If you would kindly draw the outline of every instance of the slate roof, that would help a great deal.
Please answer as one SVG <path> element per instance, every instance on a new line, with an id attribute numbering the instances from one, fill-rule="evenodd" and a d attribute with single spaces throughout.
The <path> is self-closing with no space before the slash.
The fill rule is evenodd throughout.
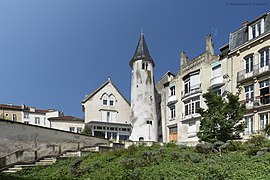
<path id="1" fill-rule="evenodd" d="M 136 60 L 141 60 L 141 59 L 151 62 L 153 64 L 153 68 L 155 66 L 154 62 L 151 56 L 146 43 L 143 32 L 141 32 L 140 38 L 138 42 L 137 47 L 135 51 L 134 55 L 129 64 L 130 64 L 131 68 L 133 64 Z"/>
<path id="2" fill-rule="evenodd" d="M 108 84 L 111 83 L 111 84 L 117 91 L 124 99 L 130 106 L 130 103 L 123 95 L 119 90 L 112 82 L 110 79 L 110 78 L 97 89 L 93 92 L 86 96 L 82 101 L 82 103 L 84 103 L 92 97 L 102 89 Z"/>
<path id="3" fill-rule="evenodd" d="M 252 24 L 262 18 L 265 18 L 265 22 L 264 27 L 265 31 L 263 32 L 269 32 L 270 30 L 270 12 L 268 12 L 255 19 L 249 23 L 245 27 L 241 27 L 241 28 L 231 33 L 230 34 L 229 45 L 229 49 L 232 50 L 240 46 L 248 41 L 248 26 Z"/>

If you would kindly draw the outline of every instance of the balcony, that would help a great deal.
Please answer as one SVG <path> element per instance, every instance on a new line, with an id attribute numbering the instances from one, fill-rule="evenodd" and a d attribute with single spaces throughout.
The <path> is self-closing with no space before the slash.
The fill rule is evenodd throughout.
<path id="1" fill-rule="evenodd" d="M 173 96 L 169 96 L 168 99 L 168 104 L 166 105 L 170 105 L 173 104 L 177 102 L 176 96 L 174 94 Z"/>
<path id="2" fill-rule="evenodd" d="M 196 85 L 190 86 L 190 90 L 189 91 L 187 90 L 182 91 L 181 94 L 182 97 L 181 98 L 183 99 L 189 96 L 197 93 L 201 93 L 202 92 L 201 85 L 202 84 L 198 84 Z"/>
<path id="3" fill-rule="evenodd" d="M 239 83 L 246 80 L 253 78 L 259 75 L 263 74 L 267 72 L 270 72 L 270 68 L 269 65 L 266 65 L 261 67 L 261 65 L 259 64 L 255 65 L 254 64 L 252 71 L 250 72 L 246 72 L 246 69 L 243 70 L 238 72 L 237 75 L 237 82 Z"/>
<path id="4" fill-rule="evenodd" d="M 210 81 L 210 87 L 213 88 L 220 87 L 224 85 L 224 83 L 223 76 L 216 76 L 218 77 L 213 77 Z"/>
<path id="5" fill-rule="evenodd" d="M 258 96 L 255 98 L 249 99 L 245 101 L 246 103 L 246 108 L 249 109 L 261 107 L 266 105 L 270 105 L 270 94 L 266 94 L 264 95 Z"/>

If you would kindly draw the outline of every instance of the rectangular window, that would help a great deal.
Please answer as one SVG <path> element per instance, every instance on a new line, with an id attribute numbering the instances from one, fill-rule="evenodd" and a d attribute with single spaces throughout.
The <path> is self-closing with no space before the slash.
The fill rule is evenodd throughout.
<path id="1" fill-rule="evenodd" d="M 253 56 L 249 56 L 251 57 L 245 58 L 246 68 L 246 73 L 252 72 L 253 70 Z"/>
<path id="2" fill-rule="evenodd" d="M 184 90 L 185 94 L 190 92 L 190 79 L 189 78 L 185 80 L 184 83 Z"/>
<path id="3" fill-rule="evenodd" d="M 147 125 L 148 124 L 152 125 L 152 121 L 147 121 Z"/>
<path id="4" fill-rule="evenodd" d="M 173 87 L 170 87 L 170 96 L 175 96 L 175 86 L 171 86 Z"/>
<path id="5" fill-rule="evenodd" d="M 248 85 L 250 86 L 245 86 L 245 93 L 246 101 L 253 101 L 254 95 L 254 85 Z"/>
<path id="6" fill-rule="evenodd" d="M 77 133 L 81 133 L 82 132 L 82 128 L 77 127 Z"/>
<path id="7" fill-rule="evenodd" d="M 177 126 L 173 127 L 170 127 L 169 130 L 169 134 L 177 134 Z"/>
<path id="8" fill-rule="evenodd" d="M 260 114 L 260 130 L 264 130 L 266 125 L 268 124 L 268 113 L 262 113 L 264 114 Z"/>
<path id="9" fill-rule="evenodd" d="M 110 106 L 113 106 L 114 105 L 114 101 L 112 100 L 109 101 Z"/>
<path id="10" fill-rule="evenodd" d="M 252 27 L 251 25 L 252 33 L 252 39 L 256 37 L 256 26 L 254 24 Z"/>
<path id="11" fill-rule="evenodd" d="M 71 132 L 75 132 L 75 127 L 69 127 L 69 131 Z"/>
<path id="12" fill-rule="evenodd" d="M 107 122 L 110 122 L 111 120 L 110 112 L 107 112 Z"/>
<path id="13" fill-rule="evenodd" d="M 249 117 L 245 117 L 246 126 L 245 130 L 245 134 L 252 134 L 253 132 L 253 116 L 247 116 Z"/>
<path id="14" fill-rule="evenodd" d="M 35 124 L 40 124 L 40 118 L 39 117 L 35 117 Z"/>
<path id="15" fill-rule="evenodd" d="M 25 119 L 29 119 L 29 113 L 24 113 L 24 117 Z"/>
<path id="16" fill-rule="evenodd" d="M 24 121 L 25 124 L 29 124 L 29 121 Z"/>
<path id="17" fill-rule="evenodd" d="M 175 118 L 176 115 L 175 110 L 175 106 L 171 106 L 173 107 L 170 107 L 170 111 L 171 119 Z"/>
<path id="18" fill-rule="evenodd" d="M 107 99 L 103 99 L 103 105 L 107 105 Z"/>
<path id="19" fill-rule="evenodd" d="M 265 49 L 267 50 L 262 51 L 258 54 L 260 54 L 260 68 L 264 67 L 269 65 L 269 49 Z"/>
<path id="20" fill-rule="evenodd" d="M 191 99 L 190 101 L 185 104 L 185 115 L 195 114 L 199 112 L 198 111 L 200 107 L 200 100 L 198 99 Z"/>
<path id="21" fill-rule="evenodd" d="M 256 24 L 257 26 L 257 36 L 261 35 L 261 22 L 260 22 Z"/>
<path id="22" fill-rule="evenodd" d="M 12 119 L 13 121 L 17 121 L 17 115 L 15 114 L 13 114 Z"/>

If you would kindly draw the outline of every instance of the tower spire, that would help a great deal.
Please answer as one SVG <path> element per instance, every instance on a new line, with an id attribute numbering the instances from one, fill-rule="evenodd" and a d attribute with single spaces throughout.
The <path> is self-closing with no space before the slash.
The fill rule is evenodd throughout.
<path id="1" fill-rule="evenodd" d="M 148 61 L 153 64 L 153 68 L 155 66 L 154 62 L 149 52 L 144 36 L 143 30 L 141 29 L 140 39 L 139 39 L 136 50 L 135 51 L 134 55 L 130 62 L 130 66 L 132 67 L 134 61 L 135 62 L 137 60 L 143 60 L 141 59 Z"/>

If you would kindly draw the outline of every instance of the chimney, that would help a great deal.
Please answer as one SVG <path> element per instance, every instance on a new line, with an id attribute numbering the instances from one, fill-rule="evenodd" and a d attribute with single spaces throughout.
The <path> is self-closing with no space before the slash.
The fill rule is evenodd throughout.
<path id="1" fill-rule="evenodd" d="M 214 46 L 212 40 L 212 38 L 210 34 L 207 34 L 206 39 L 206 52 L 210 52 L 211 55 L 214 55 Z"/>
<path id="2" fill-rule="evenodd" d="M 188 56 L 187 58 L 186 52 L 182 51 L 180 55 L 180 67 L 181 67 L 186 65 L 188 61 Z"/>
<path id="3" fill-rule="evenodd" d="M 246 20 L 245 20 L 242 25 L 244 27 L 246 27 L 247 26 L 249 22 Z"/>

